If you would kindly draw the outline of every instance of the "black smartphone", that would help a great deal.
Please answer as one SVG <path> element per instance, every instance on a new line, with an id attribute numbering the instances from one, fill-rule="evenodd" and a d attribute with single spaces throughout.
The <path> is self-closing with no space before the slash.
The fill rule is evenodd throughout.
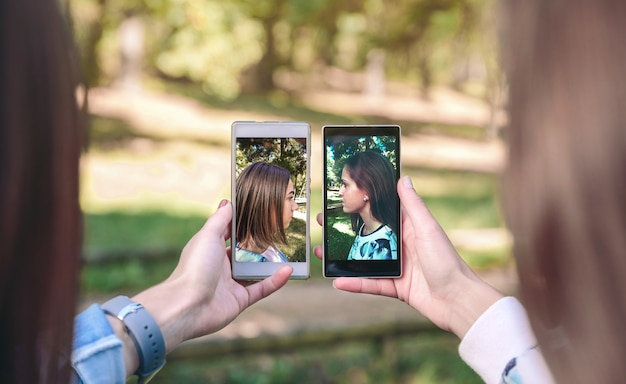
<path id="1" fill-rule="evenodd" d="M 385 277 L 400 277 L 402 273 L 401 252 L 400 204 L 396 187 L 400 174 L 400 148 L 401 130 L 399 125 L 366 125 L 342 126 L 326 125 L 323 129 L 324 154 L 323 275 L 328 278 L 346 276 L 381 278 Z"/>
<path id="2" fill-rule="evenodd" d="M 307 279 L 310 275 L 309 191 L 310 127 L 307 122 L 255 122 L 237 121 L 232 124 L 232 198 L 234 209 L 232 224 L 232 274 L 235 279 L 256 280 L 269 276 L 286 263 L 293 267 L 291 279 Z"/>

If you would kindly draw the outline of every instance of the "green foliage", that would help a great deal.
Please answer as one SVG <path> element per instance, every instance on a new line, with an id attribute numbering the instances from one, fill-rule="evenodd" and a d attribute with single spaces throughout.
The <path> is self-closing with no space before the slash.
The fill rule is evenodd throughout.
<path id="1" fill-rule="evenodd" d="M 365 136 L 359 137 L 355 136 L 352 140 L 344 139 L 336 143 L 326 142 L 326 169 L 331 171 L 327 174 L 328 188 L 339 188 L 341 181 L 341 175 L 345 162 L 354 154 L 366 151 L 375 151 L 380 153 L 392 163 L 390 164 L 396 164 L 396 159 L 397 145 L 395 137 L 391 136 Z"/>
<path id="2" fill-rule="evenodd" d="M 168 77 L 189 80 L 201 84 L 205 92 L 225 100 L 232 100 L 248 89 L 266 92 L 274 89 L 273 77 L 278 69 L 303 72 L 319 71 L 320 66 L 337 66 L 353 71 L 365 70 L 368 55 L 374 48 L 386 54 L 385 70 L 391 77 L 428 86 L 437 82 L 464 81 L 469 81 L 467 70 L 459 78 L 460 68 L 482 64 L 490 79 L 497 78 L 498 68 L 494 63 L 493 26 L 482 16 L 491 5 L 490 0 L 451 0 L 395 1 L 392 5 L 382 0 L 355 1 L 301 0 L 274 0 L 262 1 L 240 0 L 74 0 L 72 4 L 72 19 L 86 80 L 91 85 L 113 82 L 120 69 L 120 26 L 129 17 L 139 18 L 144 26 L 144 71 Z M 487 79 L 482 79 L 487 86 L 495 86 Z"/>
<path id="3" fill-rule="evenodd" d="M 290 262 L 306 262 L 306 248 L 307 244 L 306 239 L 306 221 L 299 219 L 293 218 L 286 232 L 288 242 L 288 246 L 282 246 L 281 249 L 286 256 L 287 254 Z"/>
<path id="4" fill-rule="evenodd" d="M 305 190 L 307 149 L 302 141 L 291 138 L 240 138 L 237 140 L 236 157 L 236 171 L 238 175 L 247 165 L 259 161 L 275 164 L 285 169 L 291 174 L 296 192 L 296 196 L 304 196 Z"/>
<path id="5" fill-rule="evenodd" d="M 242 14 L 238 8 L 228 2 L 212 1 L 186 1 L 178 7 L 171 7 L 166 19 L 176 26 L 162 48 L 155 56 L 155 67 L 166 75 L 177 78 L 185 78 L 202 83 L 206 91 L 225 99 L 232 99 L 240 93 L 239 76 L 244 69 L 258 61 L 262 54 L 262 31 L 258 23 Z"/>

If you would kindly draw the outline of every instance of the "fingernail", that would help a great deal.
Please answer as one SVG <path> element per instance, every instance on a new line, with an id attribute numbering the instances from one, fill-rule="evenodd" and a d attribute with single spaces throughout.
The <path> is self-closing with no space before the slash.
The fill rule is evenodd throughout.
<path id="1" fill-rule="evenodd" d="M 224 199 L 222 199 L 219 204 L 218 209 L 223 207 L 227 205 L 228 204 L 228 200 Z"/>
<path id="2" fill-rule="evenodd" d="M 404 187 L 413 189 L 412 179 L 408 176 L 404 176 L 403 181 Z"/>

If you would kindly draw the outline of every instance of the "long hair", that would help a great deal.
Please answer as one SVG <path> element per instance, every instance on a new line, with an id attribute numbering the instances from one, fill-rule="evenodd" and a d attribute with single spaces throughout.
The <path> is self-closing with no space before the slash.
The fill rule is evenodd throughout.
<path id="1" fill-rule="evenodd" d="M 51 0 L 2 1 L 0 9 L 0 296 L 0 382 L 31 382 L 69 382 L 73 322 L 78 291 L 78 278 L 81 222 L 78 195 L 78 185 L 81 127 L 75 96 L 77 82 L 73 72 L 76 68 L 70 49 L 69 32 L 64 25 L 57 3 Z"/>
<path id="2" fill-rule="evenodd" d="M 344 166 L 349 172 L 351 177 L 355 182 L 358 188 L 367 193 L 370 203 L 371 213 L 374 218 L 390 227 L 394 233 L 398 234 L 398 198 L 396 188 L 397 179 L 395 170 L 389 160 L 379 153 L 374 151 L 366 151 L 357 153 L 346 160 Z M 351 220 L 352 228 L 356 233 L 364 222 L 358 213 L 351 213 Z"/>
<path id="3" fill-rule="evenodd" d="M 507 2 L 503 56 L 510 80 L 510 159 L 505 182 L 507 218 L 515 240 L 514 251 L 519 273 L 521 294 L 543 353 L 557 381 L 565 383 L 608 383 L 623 381 L 623 364 L 626 352 L 626 84 L 624 77 L 626 54 L 623 38 L 626 34 L 626 3 L 622 1 L 602 1 L 568 0 L 554 1 L 526 0 Z"/>
<path id="4" fill-rule="evenodd" d="M 287 170 L 279 166 L 263 162 L 257 162 L 251 164 L 244 169 L 236 179 L 236 242 L 250 243 L 257 247 L 264 249 L 277 243 L 287 244 L 287 237 L 282 223 L 285 194 L 291 175 Z"/>

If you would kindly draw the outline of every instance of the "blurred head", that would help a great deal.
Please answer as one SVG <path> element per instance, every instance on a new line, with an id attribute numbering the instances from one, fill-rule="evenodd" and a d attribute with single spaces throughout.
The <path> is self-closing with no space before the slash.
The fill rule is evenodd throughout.
<path id="1" fill-rule="evenodd" d="M 75 97 L 77 81 L 68 30 L 64 24 L 56 0 L 0 1 L 0 250 L 0 357 L 0 382 L 69 382 L 73 318 L 78 292 L 78 278 L 81 224 L 78 196 L 79 163 L 82 129 Z"/>
<path id="2" fill-rule="evenodd" d="M 237 178 L 236 183 L 236 240 L 245 247 L 264 249 L 273 244 L 278 243 L 286 244 L 287 240 L 285 230 L 289 225 L 293 217 L 293 213 L 298 207 L 295 201 L 295 193 L 290 173 L 282 167 L 263 162 L 257 162 L 246 167 Z"/>
<path id="3" fill-rule="evenodd" d="M 504 24 L 507 28 L 503 44 L 505 65 L 510 79 L 510 158 L 506 180 L 505 197 L 508 222 L 515 239 L 514 252 L 519 272 L 522 297 L 543 352 L 558 382 L 617 382 L 622 380 L 622 366 L 626 350 L 626 183 L 626 85 L 624 78 L 626 55 L 623 39 L 626 34 L 626 3 L 622 1 L 561 0 L 557 1 L 528 0 L 519 2 L 507 2 Z"/>
<path id="4" fill-rule="evenodd" d="M 397 215 L 398 207 L 396 185 L 396 172 L 391 163 L 382 154 L 372 151 L 364 151 L 356 154 L 346 160 L 342 173 L 342 181 L 343 185 L 340 191 L 343 197 L 344 211 L 351 213 L 353 231 L 357 232 L 362 223 L 362 219 L 358 213 L 367 208 L 375 219 L 391 227 L 393 231 L 397 234 Z"/>

